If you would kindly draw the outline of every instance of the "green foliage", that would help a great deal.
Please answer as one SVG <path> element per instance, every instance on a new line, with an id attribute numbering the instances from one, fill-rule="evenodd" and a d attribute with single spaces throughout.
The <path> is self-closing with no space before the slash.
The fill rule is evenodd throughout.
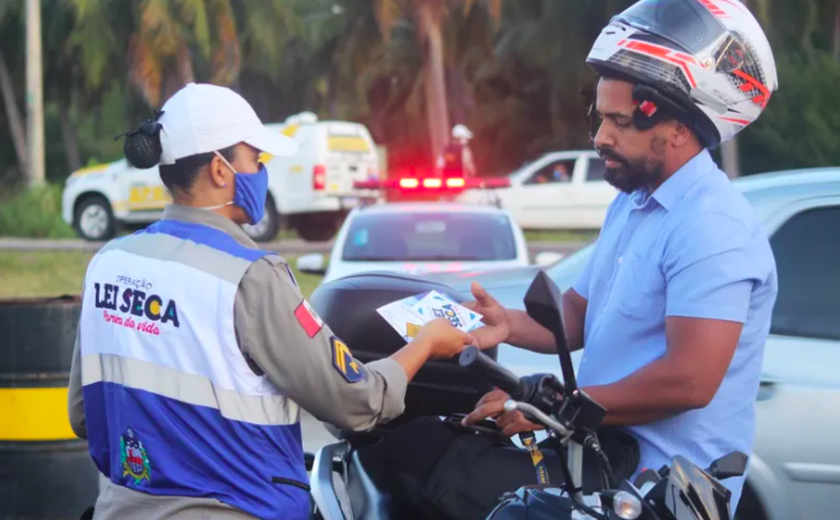
<path id="1" fill-rule="evenodd" d="M 75 236 L 73 231 L 61 218 L 61 185 L 49 185 L 45 187 L 29 189 L 11 197 L 0 199 L 0 236 L 12 236 L 34 238 L 70 238 Z"/>
<path id="2" fill-rule="evenodd" d="M 745 172 L 749 173 L 840 164 L 840 109 L 840 64 L 827 53 L 819 53 L 813 63 L 785 55 L 778 61 L 780 81 L 780 89 L 771 99 L 765 112 L 755 124 L 745 130 L 740 138 L 740 149 Z"/>
<path id="3" fill-rule="evenodd" d="M 80 165 L 120 159 L 122 142 L 112 140 L 115 135 L 137 125 L 160 106 L 149 106 L 149 99 L 162 98 L 190 74 L 197 81 L 227 83 L 247 98 L 265 122 L 279 122 L 294 113 L 309 109 L 321 117 L 354 120 L 369 126 L 377 142 L 387 147 L 391 167 L 430 161 L 424 78 L 424 48 L 412 7 L 418 0 L 48 0 L 42 0 L 48 180 L 60 181 L 70 173 L 71 151 L 77 149 Z M 634 2 L 628 0 L 448 0 L 435 2 L 442 9 L 445 71 L 450 123 L 464 122 L 477 134 L 472 149 L 483 175 L 503 174 L 549 150 L 589 147 L 584 107 L 579 92 L 594 79 L 584 62 L 589 47 L 609 18 Z M 742 171 L 749 173 L 784 168 L 840 164 L 839 134 L 840 66 L 831 54 L 838 3 L 834 0 L 745 0 L 767 32 L 778 62 L 780 85 L 765 114 L 739 137 Z M 25 114 L 25 13 L 20 2 L 0 1 L 0 50 L 11 73 L 17 104 Z M 4 104 L 0 101 L 0 191 L 20 179 Z"/>

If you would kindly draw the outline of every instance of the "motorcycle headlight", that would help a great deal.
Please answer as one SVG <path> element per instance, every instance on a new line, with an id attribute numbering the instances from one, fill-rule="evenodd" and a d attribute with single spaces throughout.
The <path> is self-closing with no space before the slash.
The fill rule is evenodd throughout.
<path id="1" fill-rule="evenodd" d="M 642 505 L 640 500 L 633 495 L 625 491 L 618 491 L 613 498 L 613 512 L 620 518 L 626 520 L 635 520 L 642 514 Z"/>

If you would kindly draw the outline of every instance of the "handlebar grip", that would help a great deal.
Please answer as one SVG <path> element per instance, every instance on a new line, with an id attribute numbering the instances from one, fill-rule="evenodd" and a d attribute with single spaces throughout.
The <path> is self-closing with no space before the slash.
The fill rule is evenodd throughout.
<path id="1" fill-rule="evenodd" d="M 482 353 L 476 346 L 468 346 L 460 353 L 459 360 L 460 366 L 476 371 L 481 376 L 505 392 L 513 396 L 518 394 L 521 388 L 520 379 L 514 374 L 507 369 L 497 363 L 492 358 Z"/>

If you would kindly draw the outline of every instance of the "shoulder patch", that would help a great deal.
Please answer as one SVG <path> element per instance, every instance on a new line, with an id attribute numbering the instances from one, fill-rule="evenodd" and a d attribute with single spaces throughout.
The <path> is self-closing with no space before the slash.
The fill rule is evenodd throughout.
<path id="1" fill-rule="evenodd" d="M 324 323 L 307 301 L 304 298 L 294 311 L 294 316 L 305 332 L 310 339 L 314 337 L 323 327 Z"/>
<path id="2" fill-rule="evenodd" d="M 336 337 L 332 335 L 331 340 L 333 364 L 335 369 L 350 383 L 355 383 L 363 379 L 364 373 L 362 366 L 358 362 L 354 360 L 350 351 L 346 344 Z"/>

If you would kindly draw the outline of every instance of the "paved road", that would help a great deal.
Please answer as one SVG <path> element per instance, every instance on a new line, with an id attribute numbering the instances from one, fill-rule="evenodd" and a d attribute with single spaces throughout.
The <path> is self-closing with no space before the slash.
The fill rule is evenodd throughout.
<path id="1" fill-rule="evenodd" d="M 36 251 L 41 250 L 86 251 L 94 252 L 101 248 L 104 243 L 100 242 L 93 242 L 77 239 L 35 239 L 4 237 L 0 237 L 0 250 Z M 296 239 L 294 240 L 285 240 L 262 244 L 261 248 L 285 254 L 328 253 L 332 247 L 332 241 L 316 243 Z M 532 255 L 545 251 L 569 254 L 580 248 L 583 244 L 575 242 L 529 242 L 529 248 Z"/>

